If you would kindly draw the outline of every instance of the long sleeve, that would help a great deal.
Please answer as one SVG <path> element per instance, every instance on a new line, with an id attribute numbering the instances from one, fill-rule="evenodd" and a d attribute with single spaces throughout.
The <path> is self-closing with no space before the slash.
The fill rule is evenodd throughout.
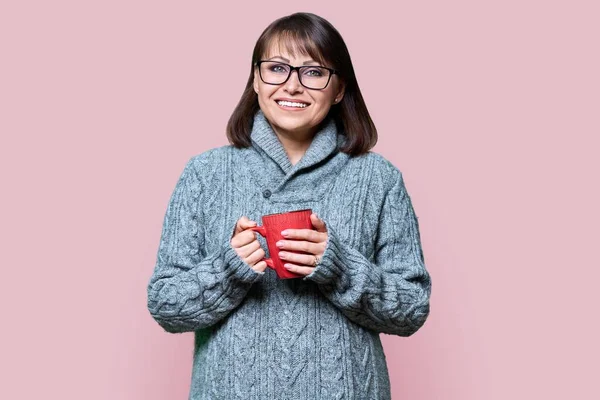
<path id="1" fill-rule="evenodd" d="M 206 255 L 204 243 L 204 229 L 201 206 L 203 199 L 203 183 L 198 174 L 195 160 L 196 156 L 189 160 L 182 173 L 171 196 L 164 220 L 155 268 L 147 286 L 147 305 L 151 315 L 166 332 L 177 333 L 198 330 L 215 324 L 240 304 L 252 285 L 261 275 L 252 270 L 235 251 L 231 246 L 229 236 L 224 240 L 218 251 Z"/>
<path id="2" fill-rule="evenodd" d="M 362 326 L 375 331 L 402 336 L 409 336 L 416 332 L 425 322 L 429 313 L 429 301 L 431 290 L 431 278 L 425 267 L 420 238 L 418 222 L 400 170 L 394 169 L 393 185 L 386 194 L 382 206 L 376 241 L 374 262 L 370 262 L 362 253 L 342 242 L 334 228 L 328 226 L 328 239 L 321 263 L 303 280 L 311 280 L 318 284 L 320 291 L 351 320 Z"/>

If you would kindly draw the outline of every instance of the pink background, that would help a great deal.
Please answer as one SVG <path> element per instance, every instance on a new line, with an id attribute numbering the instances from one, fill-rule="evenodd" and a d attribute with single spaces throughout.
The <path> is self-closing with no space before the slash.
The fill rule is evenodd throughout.
<path id="1" fill-rule="evenodd" d="M 163 218 L 169 197 L 186 161 L 193 155 L 227 143 L 223 128 L 245 85 L 253 45 L 263 29 L 276 18 L 297 11 L 312 11 L 332 21 L 347 41 L 363 94 L 381 136 L 375 150 L 402 169 L 419 218 L 426 262 L 434 280 L 430 318 L 421 330 L 409 338 L 382 335 L 389 363 L 394 399 L 600 399 L 598 384 L 598 268 L 600 89 L 598 1 L 483 1 L 367 2 L 356 6 L 347 1 L 308 3 L 254 1 L 245 3 L 182 1 L 22 1 L 0 4 L 0 111 L 2 195 L 2 322 L 0 399 L 187 399 L 194 336 L 165 334 L 146 310 L 146 284 L 153 270 Z"/>

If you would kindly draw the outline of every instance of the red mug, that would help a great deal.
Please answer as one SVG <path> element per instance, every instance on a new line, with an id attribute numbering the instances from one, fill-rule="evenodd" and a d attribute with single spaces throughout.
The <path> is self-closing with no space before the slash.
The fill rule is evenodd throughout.
<path id="1" fill-rule="evenodd" d="M 283 266 L 284 262 L 280 259 L 278 254 L 280 250 L 275 244 L 280 240 L 285 239 L 280 233 L 286 229 L 315 229 L 310 218 L 312 212 L 311 208 L 289 212 L 272 214 L 262 216 L 262 221 L 263 225 L 249 228 L 265 237 L 271 258 L 263 258 L 269 268 L 274 269 L 280 279 L 287 279 L 304 277 L 304 275 L 297 274 L 288 270 Z M 310 253 L 285 249 L 286 252 L 301 254 L 308 254 Z"/>

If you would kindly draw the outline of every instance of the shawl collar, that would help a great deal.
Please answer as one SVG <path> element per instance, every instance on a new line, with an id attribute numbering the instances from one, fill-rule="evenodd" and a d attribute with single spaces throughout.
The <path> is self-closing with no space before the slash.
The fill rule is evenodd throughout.
<path id="1" fill-rule="evenodd" d="M 321 126 L 320 130 L 316 133 L 309 147 L 300 160 L 294 165 L 292 165 L 282 144 L 266 118 L 262 110 L 258 110 L 254 117 L 254 121 L 251 135 L 252 145 L 261 149 L 279 166 L 288 177 L 293 173 L 316 164 L 326 158 L 331 154 L 337 151 L 345 139 L 344 135 L 338 133 L 334 119 L 328 116 Z"/>

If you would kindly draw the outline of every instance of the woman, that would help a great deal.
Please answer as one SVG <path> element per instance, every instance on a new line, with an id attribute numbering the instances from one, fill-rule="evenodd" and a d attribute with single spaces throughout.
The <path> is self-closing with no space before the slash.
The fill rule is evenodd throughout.
<path id="1" fill-rule="evenodd" d="M 382 156 L 369 150 L 375 145 L 377 133 L 363 101 L 344 40 L 330 23 L 314 14 L 298 13 L 274 21 L 262 34 L 255 45 L 249 82 L 227 126 L 227 134 L 232 145 L 218 147 L 190 158 L 173 192 L 165 217 L 155 270 L 148 284 L 148 309 L 155 320 L 169 333 L 196 332 L 190 399 L 390 399 L 390 384 L 379 333 L 410 336 L 420 328 L 428 317 L 431 279 L 424 265 L 418 223 L 400 171 Z M 300 278 L 279 280 L 274 271 L 265 267 L 266 241 L 250 229 L 264 215 L 308 208 L 315 212 L 311 217 L 315 230 L 291 229 L 280 247 L 280 256 Z M 300 250 L 306 254 L 291 254 L 285 250 Z"/>

